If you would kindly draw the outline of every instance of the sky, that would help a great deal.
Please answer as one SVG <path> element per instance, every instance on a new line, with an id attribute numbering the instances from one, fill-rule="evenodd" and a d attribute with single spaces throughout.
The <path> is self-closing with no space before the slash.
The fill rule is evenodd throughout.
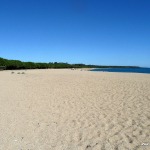
<path id="1" fill-rule="evenodd" d="M 128 65 L 135 66 L 150 67 L 150 0 L 0 0 L 0 57 L 25 61 L 44 62 L 57 62 L 80 63 L 100 65 Z"/>

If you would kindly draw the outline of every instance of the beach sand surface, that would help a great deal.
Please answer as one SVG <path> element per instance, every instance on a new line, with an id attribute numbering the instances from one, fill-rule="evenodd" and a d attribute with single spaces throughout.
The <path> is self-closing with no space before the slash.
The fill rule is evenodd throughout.
<path id="1" fill-rule="evenodd" d="M 117 73 L 95 72 L 65 69 L 56 70 L 52 69 L 48 69 L 46 70 L 34 70 L 18 71 L 1 71 L 0 74 L 0 150 L 144 150 L 142 149 L 150 150 L 150 74 Z M 19 73 L 25 72 L 25 74 L 16 74 Z"/>

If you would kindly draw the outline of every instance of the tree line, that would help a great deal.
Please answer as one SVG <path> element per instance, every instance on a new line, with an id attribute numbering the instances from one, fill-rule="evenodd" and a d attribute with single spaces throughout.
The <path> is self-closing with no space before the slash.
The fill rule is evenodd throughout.
<path id="1" fill-rule="evenodd" d="M 78 64 L 73 64 L 58 62 L 41 63 L 29 62 L 23 62 L 19 60 L 11 60 L 5 59 L 0 57 L 0 66 L 5 66 L 5 69 L 9 70 L 26 69 L 47 69 L 52 68 L 56 69 L 69 68 L 136 68 L 134 67 L 138 68 L 135 66 L 108 66 L 94 65 Z"/>

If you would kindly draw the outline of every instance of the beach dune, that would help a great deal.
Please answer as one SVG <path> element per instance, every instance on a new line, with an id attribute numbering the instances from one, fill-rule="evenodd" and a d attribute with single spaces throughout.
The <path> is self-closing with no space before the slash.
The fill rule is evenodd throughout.
<path id="1" fill-rule="evenodd" d="M 0 72 L 0 150 L 135 150 L 150 149 L 150 74 L 117 73 L 95 72 L 64 69 L 57 70 L 51 69 L 46 70 L 29 70 L 25 71 L 25 74 L 16 74 L 20 71 L 14 71 L 13 75 L 10 71 L 4 71 Z M 144 144 L 148 144 L 145 147 Z"/>

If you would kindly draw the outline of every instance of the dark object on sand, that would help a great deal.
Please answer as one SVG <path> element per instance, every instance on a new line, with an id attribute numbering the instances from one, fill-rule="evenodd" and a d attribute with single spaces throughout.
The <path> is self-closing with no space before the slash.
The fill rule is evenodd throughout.
<path id="1" fill-rule="evenodd" d="M 0 71 L 7 69 L 6 68 L 6 66 L 0 66 Z"/>

